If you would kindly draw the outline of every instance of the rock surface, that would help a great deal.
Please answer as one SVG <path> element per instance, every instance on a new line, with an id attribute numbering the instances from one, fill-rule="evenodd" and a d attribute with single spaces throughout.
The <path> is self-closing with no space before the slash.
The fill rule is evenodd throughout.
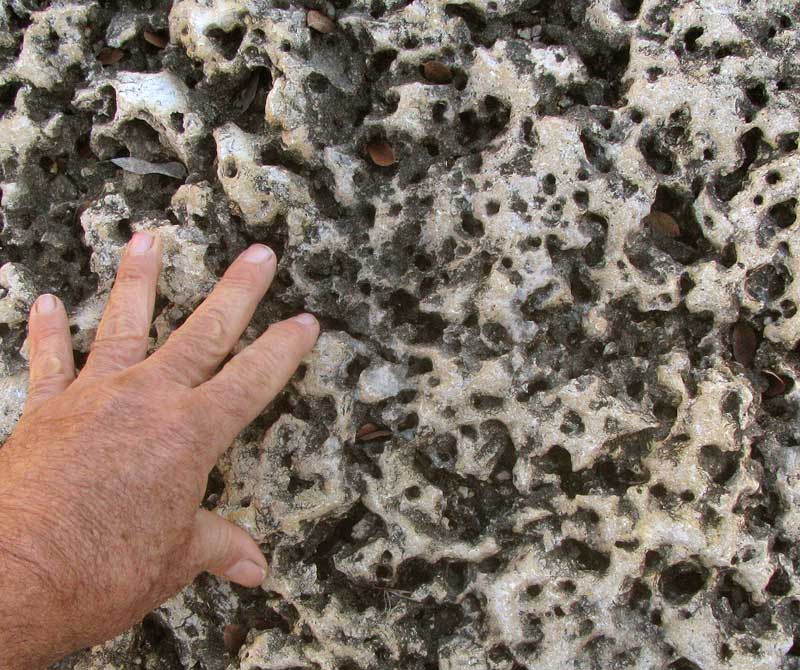
<path id="1" fill-rule="evenodd" d="M 274 569 L 261 590 L 241 590 L 205 576 L 120 638 L 62 662 L 67 669 L 463 669 L 800 669 L 798 372 L 800 241 L 797 232 L 800 10 L 791 0 L 416 0 L 313 0 L 305 7 L 292 0 L 6 1 L 0 2 L 0 258 L 0 431 L 9 433 L 24 398 L 24 314 L 39 291 L 57 291 L 68 305 L 79 359 L 89 347 L 123 245 L 133 230 L 158 227 L 167 244 L 153 337 L 154 348 L 191 311 L 236 254 L 253 241 L 269 243 L 281 257 L 279 277 L 244 340 L 303 307 L 318 315 L 325 329 L 317 349 L 284 393 L 234 444 L 210 477 L 206 505 L 247 528 L 261 543 Z M 121 171 L 109 159 L 126 156 L 186 166 L 186 179 Z"/>

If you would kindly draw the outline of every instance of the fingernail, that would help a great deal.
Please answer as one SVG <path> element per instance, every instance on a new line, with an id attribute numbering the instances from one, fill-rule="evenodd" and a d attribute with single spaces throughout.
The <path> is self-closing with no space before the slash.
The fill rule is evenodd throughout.
<path id="1" fill-rule="evenodd" d="M 262 263 L 274 255 L 270 248 L 261 244 L 254 244 L 245 251 L 242 255 L 243 260 L 254 263 Z"/>
<path id="2" fill-rule="evenodd" d="M 49 294 L 43 294 L 36 300 L 35 307 L 37 313 L 44 314 L 51 313 L 56 309 L 57 301 L 53 295 Z"/>
<path id="3" fill-rule="evenodd" d="M 227 578 L 238 583 L 256 585 L 262 583 L 266 576 L 266 570 L 262 567 L 251 560 L 247 559 L 243 559 L 238 562 L 223 575 Z"/>
<path id="4" fill-rule="evenodd" d="M 151 234 L 144 232 L 136 232 L 130 240 L 129 247 L 133 254 L 142 254 L 148 251 L 153 245 L 154 238 Z"/>
<path id="5" fill-rule="evenodd" d="M 304 325 L 315 325 L 317 322 L 316 318 L 312 315 L 308 313 L 302 313 L 292 318 L 296 321 Z"/>

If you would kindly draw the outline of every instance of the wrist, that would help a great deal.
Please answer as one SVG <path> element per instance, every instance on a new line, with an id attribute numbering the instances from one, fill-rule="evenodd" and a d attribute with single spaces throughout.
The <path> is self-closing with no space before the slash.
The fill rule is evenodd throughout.
<path id="1" fill-rule="evenodd" d="M 47 591 L 43 577 L 44 573 L 40 564 L 32 557 L 33 553 L 15 519 L 9 513 L 6 505 L 0 508 L 0 670 L 11 670 L 44 667 L 49 658 L 45 653 L 49 642 L 41 636 L 48 628 L 48 622 L 41 620 L 46 616 L 50 617 L 53 613 L 45 599 Z"/>
<path id="2" fill-rule="evenodd" d="M 54 554 L 59 554 L 48 526 L 48 515 L 43 506 L 24 492 L 25 487 L 18 483 L 8 458 L 0 458 L 0 670 L 15 670 L 43 668 L 70 649 L 68 638 L 68 601 L 65 590 L 69 590 L 69 580 L 58 578 L 60 561 L 54 560 Z"/>

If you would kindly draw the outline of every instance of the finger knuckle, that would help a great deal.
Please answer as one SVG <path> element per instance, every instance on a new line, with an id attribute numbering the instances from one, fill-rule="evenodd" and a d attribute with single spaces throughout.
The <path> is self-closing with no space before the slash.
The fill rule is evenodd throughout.
<path id="1" fill-rule="evenodd" d="M 105 316 L 101 323 L 98 333 L 98 339 L 141 339 L 147 337 L 147 331 L 140 321 L 137 316 L 128 310 L 112 308 Z"/>
<path id="2" fill-rule="evenodd" d="M 229 290 L 251 294 L 258 289 L 263 282 L 263 278 L 264 272 L 260 265 L 249 263 L 242 263 L 233 265 L 220 281 L 220 285 L 227 290 Z"/>
<path id="3" fill-rule="evenodd" d="M 52 323 L 39 324 L 32 333 L 32 344 L 40 346 L 45 345 L 49 346 L 50 344 L 61 340 L 64 335 L 66 327 L 60 324 Z"/>
<path id="4" fill-rule="evenodd" d="M 229 318 L 223 310 L 216 306 L 210 305 L 198 316 L 196 326 L 187 336 L 192 341 L 192 345 L 198 350 L 210 357 L 222 358 L 230 351 L 231 343 Z"/>
<path id="5" fill-rule="evenodd" d="M 128 259 L 122 263 L 117 272 L 115 282 L 115 287 L 125 287 L 131 285 L 138 285 L 148 281 L 149 277 L 145 267 L 135 262 Z"/>
<path id="6" fill-rule="evenodd" d="M 290 320 L 271 325 L 269 330 L 272 330 L 274 335 L 279 341 L 279 346 L 287 347 L 293 350 L 296 348 L 300 348 L 300 344 L 304 342 L 306 338 L 306 332 L 303 326 L 291 320 Z"/>
<path id="7" fill-rule="evenodd" d="M 31 377 L 28 386 L 28 397 L 43 397 L 51 394 L 52 389 L 57 386 L 59 379 L 57 376 L 41 376 Z"/>
<path id="8" fill-rule="evenodd" d="M 34 380 L 46 380 L 61 379 L 67 374 L 68 370 L 62 358 L 54 354 L 47 353 L 36 357 L 33 361 L 31 368 L 31 375 Z"/>
<path id="9" fill-rule="evenodd" d="M 255 378 L 254 383 L 262 384 L 267 384 L 273 379 L 275 372 L 283 366 L 283 362 L 284 356 L 274 347 L 253 350 L 251 355 L 246 357 L 252 364 L 250 367 L 251 373 Z"/>
<path id="10" fill-rule="evenodd" d="M 140 364 L 129 368 L 124 372 L 139 386 L 151 390 L 154 388 L 158 388 L 168 395 L 173 397 L 180 393 L 184 388 L 180 385 L 174 384 L 165 376 L 162 369 L 157 365 L 152 365 L 152 358 Z"/>
<path id="11" fill-rule="evenodd" d="M 92 343 L 90 347 L 90 355 L 96 358 L 100 358 L 124 363 L 130 360 L 133 356 L 140 357 L 146 349 L 147 342 L 146 337 L 126 335 L 115 335 L 113 336 L 104 336 L 96 338 Z"/>

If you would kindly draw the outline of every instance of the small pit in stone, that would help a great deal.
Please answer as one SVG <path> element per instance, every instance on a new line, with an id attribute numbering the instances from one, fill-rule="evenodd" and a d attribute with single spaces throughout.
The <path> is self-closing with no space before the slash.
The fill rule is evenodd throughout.
<path id="1" fill-rule="evenodd" d="M 683 561 L 670 566 L 661 573 L 659 584 L 661 592 L 666 600 L 673 604 L 683 604 L 687 602 L 704 587 L 708 578 L 708 571 L 703 567 L 693 562 Z"/>
<path id="2" fill-rule="evenodd" d="M 245 32 L 243 28 L 236 26 L 229 30 L 225 30 L 220 27 L 212 27 L 206 31 L 206 36 L 211 40 L 215 47 L 223 56 L 228 61 L 233 60 L 236 56 L 244 38 Z"/>

